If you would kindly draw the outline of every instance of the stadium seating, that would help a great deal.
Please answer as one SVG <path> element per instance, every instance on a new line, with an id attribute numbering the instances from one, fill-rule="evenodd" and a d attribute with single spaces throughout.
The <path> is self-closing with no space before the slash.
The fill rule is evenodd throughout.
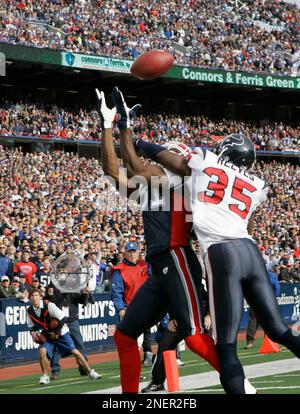
<path id="1" fill-rule="evenodd" d="M 54 0 L 50 1 L 1 0 L 0 31 L 0 42 L 48 48 L 55 50 L 64 50 L 75 52 L 129 58 L 134 58 L 144 51 L 151 49 L 167 49 L 174 50 L 173 43 L 186 48 L 186 53 L 176 52 L 176 63 L 229 70 L 237 70 L 283 74 L 296 74 L 298 65 L 295 53 L 299 44 L 299 10 L 295 5 L 276 1 L 261 1 L 187 0 L 178 0 L 171 2 L 141 0 L 137 1 Z"/>

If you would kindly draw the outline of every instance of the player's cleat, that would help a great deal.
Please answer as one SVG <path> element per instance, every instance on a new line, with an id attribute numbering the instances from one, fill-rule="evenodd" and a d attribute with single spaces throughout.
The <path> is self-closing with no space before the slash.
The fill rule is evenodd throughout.
<path id="1" fill-rule="evenodd" d="M 178 367 L 183 366 L 186 364 L 184 362 L 179 359 L 177 359 L 176 362 L 177 362 L 177 366 L 180 366 Z"/>
<path id="2" fill-rule="evenodd" d="M 253 346 L 253 343 L 248 343 L 245 347 L 244 349 L 249 349 L 253 348 L 254 344 Z"/>
<path id="3" fill-rule="evenodd" d="M 140 377 L 140 381 L 146 380 L 148 378 L 145 376 L 141 375 Z"/>
<path id="4" fill-rule="evenodd" d="M 88 375 L 86 371 L 85 371 L 83 367 L 80 366 L 78 369 L 81 376 L 87 376 Z"/>
<path id="5" fill-rule="evenodd" d="M 252 385 L 246 377 L 244 380 L 244 386 L 245 394 L 257 394 L 257 390 Z"/>
<path id="6" fill-rule="evenodd" d="M 152 366 L 152 359 L 153 355 L 151 351 L 150 353 L 149 351 L 145 353 L 145 358 L 143 364 L 145 366 Z"/>
<path id="7" fill-rule="evenodd" d="M 53 373 L 51 377 L 51 380 L 58 380 L 59 378 L 59 374 L 57 374 Z"/>
<path id="8" fill-rule="evenodd" d="M 90 375 L 88 375 L 90 379 L 95 380 L 101 379 L 101 375 L 96 372 L 97 371 L 92 370 L 89 374 Z"/>
<path id="9" fill-rule="evenodd" d="M 158 385 L 151 382 L 150 384 L 141 390 L 142 393 L 155 392 L 160 391 L 164 391 L 165 389 L 164 384 L 158 384 Z"/>
<path id="10" fill-rule="evenodd" d="M 45 385 L 50 384 L 50 379 L 48 375 L 45 374 L 41 376 L 39 382 L 40 385 Z"/>

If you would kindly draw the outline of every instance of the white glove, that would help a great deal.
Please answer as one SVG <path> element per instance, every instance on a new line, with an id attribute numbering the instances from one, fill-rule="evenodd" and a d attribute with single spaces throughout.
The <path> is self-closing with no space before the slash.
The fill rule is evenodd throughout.
<path id="1" fill-rule="evenodd" d="M 101 124 L 101 128 L 102 130 L 112 128 L 116 113 L 116 108 L 109 109 L 106 104 L 104 92 L 100 91 L 96 88 L 95 90 L 96 92 L 98 103 L 98 110 L 100 118 Z"/>

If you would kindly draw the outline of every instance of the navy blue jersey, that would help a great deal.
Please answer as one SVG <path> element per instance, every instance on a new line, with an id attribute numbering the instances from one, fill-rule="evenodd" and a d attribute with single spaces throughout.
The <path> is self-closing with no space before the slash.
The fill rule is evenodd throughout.
<path id="1" fill-rule="evenodd" d="M 147 246 L 147 260 L 154 255 L 173 248 L 186 246 L 190 246 L 191 228 L 190 211 L 187 210 L 186 201 L 183 193 L 182 180 L 180 177 L 180 184 L 166 190 L 159 189 L 149 186 L 146 188 L 140 188 L 140 197 L 142 204 L 145 238 Z M 168 178 L 171 182 L 173 177 L 169 171 L 167 171 Z"/>

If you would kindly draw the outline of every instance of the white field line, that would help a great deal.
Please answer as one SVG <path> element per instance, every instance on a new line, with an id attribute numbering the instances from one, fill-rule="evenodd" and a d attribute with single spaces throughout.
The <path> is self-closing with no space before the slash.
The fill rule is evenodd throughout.
<path id="1" fill-rule="evenodd" d="M 258 384 L 269 383 L 267 384 L 274 383 L 281 383 L 285 381 L 281 380 L 275 380 L 263 381 L 259 381 L 253 380 L 252 379 L 251 384 Z"/>
<path id="2" fill-rule="evenodd" d="M 201 359 L 198 359 L 194 360 L 190 360 L 186 362 L 184 366 L 179 367 L 180 369 L 181 370 L 185 368 L 189 368 L 191 367 L 198 366 L 209 365 L 208 362 L 198 362 L 202 360 Z M 255 357 L 261 357 L 265 355 L 266 354 L 253 354 L 249 355 L 245 353 L 246 354 L 241 354 L 239 355 L 239 359 L 245 359 Z M 120 374 L 118 375 L 108 377 L 108 379 L 113 379 L 120 378 Z M 146 374 L 150 374 L 151 372 L 151 370 L 145 370 L 147 371 L 143 371 L 143 375 Z M 286 350 L 282 350 L 282 352 L 291 352 L 287 350 Z M 191 362 L 195 362 L 196 363 L 191 363 Z"/>
<path id="3" fill-rule="evenodd" d="M 253 378 L 257 378 L 272 375 L 292 372 L 300 370 L 300 362 L 296 357 L 288 359 L 270 362 L 248 365 L 244 366 L 245 375 L 250 379 Z M 208 386 L 220 385 L 218 372 L 214 371 L 208 371 L 208 372 L 184 376 L 180 378 L 181 391 L 202 388 L 207 389 Z M 108 394 L 113 393 L 121 393 L 121 386 L 89 392 L 93 394 L 102 393 Z M 149 384 L 145 382 L 140 384 L 140 389 Z"/>
<path id="4" fill-rule="evenodd" d="M 75 382 L 64 384 L 49 386 L 42 385 L 38 388 L 34 388 L 31 390 L 36 391 L 41 391 L 46 390 L 52 388 L 62 387 L 72 385 L 83 383 L 86 381 L 78 381 L 76 382 Z"/>
<path id="5" fill-rule="evenodd" d="M 190 390 L 182 391 L 182 393 L 204 393 L 211 392 L 223 392 L 224 390 L 220 388 L 216 388 L 218 389 L 208 389 L 194 390 Z M 299 386 L 281 386 L 275 387 L 277 386 L 271 387 L 259 387 L 255 388 L 259 391 L 260 390 L 284 389 L 298 389 L 300 388 L 300 384 Z"/>

